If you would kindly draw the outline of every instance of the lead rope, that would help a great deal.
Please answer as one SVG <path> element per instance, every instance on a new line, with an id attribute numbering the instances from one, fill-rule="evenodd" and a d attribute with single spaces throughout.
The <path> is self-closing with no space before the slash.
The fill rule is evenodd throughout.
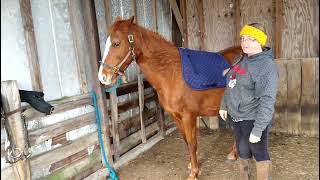
<path id="1" fill-rule="evenodd" d="M 101 153 L 103 157 L 104 163 L 104 164 L 107 168 L 110 174 L 111 180 L 118 180 L 118 176 L 116 174 L 114 170 L 110 165 L 107 160 L 107 158 L 105 152 L 104 144 L 103 142 L 101 129 L 100 118 L 100 113 L 99 109 L 97 105 L 96 95 L 95 91 L 93 91 L 91 92 L 92 96 L 92 100 L 94 105 L 95 115 L 96 122 L 97 126 L 99 141 Z"/>

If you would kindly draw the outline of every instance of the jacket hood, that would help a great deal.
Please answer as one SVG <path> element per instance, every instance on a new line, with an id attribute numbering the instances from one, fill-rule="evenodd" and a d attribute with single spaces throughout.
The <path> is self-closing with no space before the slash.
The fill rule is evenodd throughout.
<path id="1" fill-rule="evenodd" d="M 261 59 L 265 60 L 267 59 L 274 60 L 273 52 L 271 48 L 267 47 L 264 47 L 262 52 L 259 53 L 251 56 L 249 57 L 246 55 L 245 55 L 249 61 L 252 61 L 263 60 Z"/>

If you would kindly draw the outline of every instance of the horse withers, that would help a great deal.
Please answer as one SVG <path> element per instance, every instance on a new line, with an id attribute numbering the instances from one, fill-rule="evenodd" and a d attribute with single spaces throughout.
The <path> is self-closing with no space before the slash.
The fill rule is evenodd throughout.
<path id="1" fill-rule="evenodd" d="M 146 29 L 136 24 L 133 16 L 127 20 L 122 20 L 118 16 L 114 23 L 110 28 L 105 51 L 99 71 L 99 79 L 102 84 L 110 86 L 116 84 L 119 75 L 123 76 L 124 72 L 132 61 L 136 61 L 147 81 L 151 84 L 158 94 L 159 101 L 163 108 L 172 116 L 186 143 L 189 152 L 191 164 L 191 170 L 188 179 L 197 179 L 199 171 L 197 156 L 197 133 L 196 120 L 197 116 L 217 116 L 220 106 L 220 102 L 224 92 L 224 88 L 216 88 L 204 90 L 195 90 L 189 87 L 183 79 L 182 72 L 181 62 L 178 48 L 173 44 L 162 37 L 157 33 Z M 230 65 L 234 58 L 241 53 L 241 47 L 232 47 L 219 52 L 227 59 Z M 231 153 L 229 153 L 227 158 L 233 160 L 237 160 L 237 152 L 234 144 L 233 144 Z"/>

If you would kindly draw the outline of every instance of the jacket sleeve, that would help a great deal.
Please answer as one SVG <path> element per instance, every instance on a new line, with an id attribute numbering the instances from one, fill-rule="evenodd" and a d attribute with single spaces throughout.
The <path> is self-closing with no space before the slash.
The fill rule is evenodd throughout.
<path id="1" fill-rule="evenodd" d="M 259 100 L 259 104 L 257 113 L 253 128 L 251 132 L 254 136 L 261 137 L 262 133 L 267 127 L 271 121 L 273 116 L 274 111 L 274 107 L 276 99 L 277 89 L 278 73 L 276 64 L 273 62 L 269 64 L 268 64 L 261 70 L 259 74 L 260 74 L 256 82 L 255 87 L 256 88 L 255 95 Z"/>
<path id="2" fill-rule="evenodd" d="M 227 99 L 228 93 L 227 89 L 226 89 L 222 98 L 220 106 L 220 110 L 226 110 L 227 112 Z"/>

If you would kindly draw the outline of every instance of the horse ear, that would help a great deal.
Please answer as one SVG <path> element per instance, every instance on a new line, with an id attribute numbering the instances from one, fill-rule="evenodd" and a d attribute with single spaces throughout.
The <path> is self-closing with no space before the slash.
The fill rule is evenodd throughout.
<path id="1" fill-rule="evenodd" d="M 135 16 L 131 16 L 130 20 L 131 24 L 136 24 L 136 20 Z"/>
<path id="2" fill-rule="evenodd" d="M 115 22 L 120 21 L 122 20 L 121 16 L 116 16 L 115 21 Z"/>

